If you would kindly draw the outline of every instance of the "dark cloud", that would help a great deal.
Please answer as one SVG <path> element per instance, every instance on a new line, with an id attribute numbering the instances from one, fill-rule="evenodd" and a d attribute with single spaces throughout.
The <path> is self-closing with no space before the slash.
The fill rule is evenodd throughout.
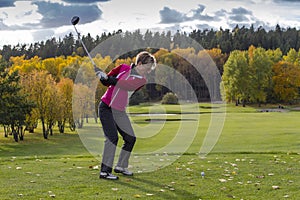
<path id="1" fill-rule="evenodd" d="M 198 20 L 202 21 L 201 24 L 195 25 L 198 29 L 207 29 L 216 28 L 209 23 L 211 22 L 218 22 L 225 19 L 227 20 L 227 25 L 233 29 L 236 25 L 248 27 L 252 25 L 255 27 L 261 27 L 259 26 L 266 27 L 267 29 L 271 26 L 256 18 L 251 11 L 243 7 L 233 8 L 229 11 L 222 9 L 217 11 L 211 15 L 208 15 L 204 13 L 206 7 L 203 5 L 198 5 L 197 8 L 190 11 L 189 14 L 185 14 L 173 9 L 166 7 L 162 10 L 160 12 L 161 19 L 161 23 L 169 24 L 176 23 L 176 25 L 168 28 L 175 30 L 179 30 L 185 28 L 181 22 L 184 22 Z"/>
<path id="2" fill-rule="evenodd" d="M 163 10 L 159 11 L 161 18 L 161 23 L 169 24 L 170 23 L 177 23 L 184 22 L 186 19 L 186 17 L 181 13 L 173 9 L 167 8 L 169 7 L 164 7 Z"/>
<path id="3" fill-rule="evenodd" d="M 13 7 L 14 6 L 14 2 L 16 1 L 13 0 L 1 0 L 0 3 L 0 8 L 3 7 Z"/>
<path id="4" fill-rule="evenodd" d="M 226 10 L 222 9 L 220 10 L 215 12 L 215 17 L 222 17 L 226 16 L 227 12 Z"/>
<path id="5" fill-rule="evenodd" d="M 252 11 L 246 9 L 242 7 L 238 7 L 240 8 L 233 8 L 231 11 L 232 14 L 239 15 L 246 15 L 247 14 L 252 15 Z"/>
<path id="6" fill-rule="evenodd" d="M 103 2 L 107 2 L 111 0 L 63 0 L 64 2 L 69 3 L 74 3 L 87 4 L 94 3 Z"/>
<path id="7" fill-rule="evenodd" d="M 197 20 L 211 21 L 215 21 L 215 18 L 211 16 L 209 16 L 206 14 L 204 15 L 202 14 L 206 7 L 203 5 L 198 5 L 198 8 L 193 10 L 192 9 L 193 15 L 194 16 L 190 17 L 190 20 L 194 20 L 199 19 Z"/>
<path id="8" fill-rule="evenodd" d="M 207 21 L 209 22 L 214 21 L 218 21 L 220 20 L 220 16 L 218 12 L 217 15 L 212 16 L 206 15 L 208 14 L 203 14 L 203 10 L 204 11 L 206 7 L 203 5 L 199 4 L 198 7 L 198 8 L 190 10 L 191 14 L 192 15 L 185 14 L 178 11 L 174 9 L 171 9 L 167 7 L 164 7 L 163 10 L 160 11 L 161 23 L 169 24 L 172 23 L 179 23 L 188 21 L 199 20 Z"/>
<path id="9" fill-rule="evenodd" d="M 229 19 L 230 19 L 236 22 L 247 22 L 249 21 L 249 17 L 253 16 L 252 15 L 252 11 L 250 11 L 242 7 L 238 7 L 240 8 L 233 8 L 229 14 Z"/>
<path id="10" fill-rule="evenodd" d="M 70 19 L 74 16 L 76 15 L 80 17 L 80 23 L 83 23 L 82 24 L 91 22 L 100 18 L 102 14 L 102 12 L 98 7 L 97 5 L 65 5 L 57 3 L 43 2 L 35 2 L 35 3 L 38 7 L 38 11 L 43 17 L 41 21 L 41 25 L 44 27 L 48 28 L 53 27 L 58 27 L 64 25 L 69 25 L 70 23 Z"/>
<path id="11" fill-rule="evenodd" d="M 244 21 L 248 22 L 249 21 L 248 17 L 247 17 L 243 15 L 235 15 L 231 16 L 228 18 L 236 22 L 246 22 Z"/>

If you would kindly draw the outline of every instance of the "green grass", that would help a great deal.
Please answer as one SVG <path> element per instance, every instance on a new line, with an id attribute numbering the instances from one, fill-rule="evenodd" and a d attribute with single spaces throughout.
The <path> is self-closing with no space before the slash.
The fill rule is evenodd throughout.
<path id="1" fill-rule="evenodd" d="M 196 113 L 194 107 L 186 108 L 182 111 L 178 106 L 155 107 L 145 106 L 130 107 L 130 113 L 147 113 L 150 109 L 151 113 L 163 112 L 181 114 L 168 116 L 166 124 L 162 122 L 162 116 L 130 116 L 135 126 L 146 127 L 151 123 L 151 129 L 162 127 L 160 132 L 148 138 L 138 138 L 132 158 L 132 165 L 139 165 L 140 156 L 165 146 L 175 135 L 180 123 L 184 123 L 188 134 L 195 125 L 194 119 L 199 119 L 197 134 L 186 152 L 171 164 L 151 172 L 138 173 L 138 168 L 134 168 L 135 172 L 134 177 L 129 177 L 120 176 L 120 180 L 116 181 L 99 180 L 98 176 L 99 170 L 92 168 L 99 165 L 100 157 L 91 154 L 84 146 L 77 133 L 55 134 L 47 140 L 43 139 L 39 129 L 33 134 L 26 133 L 25 140 L 18 143 L 13 142 L 12 138 L 4 138 L 1 133 L 0 142 L 0 199 L 52 199 L 55 194 L 55 199 L 134 199 L 138 198 L 147 199 L 234 199 L 295 199 L 299 198 L 300 172 L 300 126 L 299 122 L 300 112 L 293 111 L 284 113 L 274 112 L 263 113 L 257 112 L 257 108 L 249 107 L 243 108 L 230 105 L 226 108 L 226 118 L 221 136 L 211 152 L 204 158 L 197 156 L 211 121 L 212 112 L 224 111 L 223 105 L 199 104 L 200 115 Z M 163 164 L 162 158 L 167 160 L 175 157 L 170 153 L 163 157 L 150 154 L 146 156 L 152 159 L 158 167 Z M 101 146 L 104 139 L 97 135 L 92 135 L 91 139 Z M 86 126 L 87 130 L 93 130 L 100 125 L 91 123 Z M 201 178 L 201 172 L 205 172 L 205 176 Z M 273 189 L 272 186 L 279 186 L 279 189 Z M 174 148 L 174 156 L 178 153 Z M 179 119 L 191 119 L 184 121 Z"/>

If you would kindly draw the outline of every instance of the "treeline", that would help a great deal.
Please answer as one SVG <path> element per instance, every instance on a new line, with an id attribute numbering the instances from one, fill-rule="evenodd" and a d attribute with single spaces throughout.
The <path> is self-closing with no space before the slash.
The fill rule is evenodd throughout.
<path id="1" fill-rule="evenodd" d="M 284 55 L 292 48 L 299 49 L 300 47 L 300 31 L 295 28 L 282 28 L 278 25 L 272 30 L 266 31 L 262 26 L 256 29 L 252 26 L 248 28 L 246 27 L 240 27 L 237 25 L 233 30 L 225 29 L 216 30 L 210 29 L 200 30 L 195 30 L 190 33 L 180 33 L 179 30 L 176 34 L 172 35 L 170 31 L 166 32 L 155 32 L 147 31 L 143 34 L 138 30 L 134 32 L 123 32 L 119 30 L 112 33 L 103 33 L 99 36 L 98 34 L 94 39 L 90 34 L 81 37 L 84 43 L 85 43 L 89 51 L 95 48 L 97 45 L 111 37 L 116 36 L 115 39 L 118 45 L 112 44 L 106 47 L 106 51 L 107 55 L 116 55 L 115 52 L 121 51 L 117 48 L 121 46 L 139 47 L 140 44 L 144 44 L 149 47 L 158 47 L 170 50 L 178 48 L 176 47 L 185 48 L 190 47 L 188 42 L 184 40 L 182 36 L 189 37 L 193 39 L 197 42 L 202 45 L 204 49 L 220 48 L 223 53 L 229 53 L 234 50 L 247 50 L 251 44 L 256 47 L 261 47 L 265 49 L 275 49 L 280 48 Z M 9 45 L 5 45 L 0 49 L 0 53 L 7 62 L 11 56 L 20 56 L 25 55 L 25 58 L 28 59 L 37 56 L 43 59 L 52 57 L 69 56 L 76 52 L 77 55 L 84 56 L 85 54 L 77 38 L 71 33 L 63 38 L 58 39 L 54 38 L 32 44 L 20 44 L 13 46 Z M 133 52 L 123 55 L 124 58 L 134 56 L 136 52 Z M 104 53 L 100 53 L 105 57 Z"/>
<path id="2" fill-rule="evenodd" d="M 234 101 L 238 104 L 255 103 L 294 103 L 298 101 L 300 84 L 300 51 L 291 48 L 285 56 L 280 49 L 269 50 L 259 47 L 250 46 L 246 51 L 236 50 L 231 52 L 229 57 L 217 48 L 197 51 L 193 48 L 168 50 L 164 49 L 156 50 L 154 55 L 161 66 L 156 69 L 154 76 L 156 80 L 142 89 L 131 101 L 132 105 L 147 101 L 158 101 L 168 92 L 175 92 L 179 99 L 189 101 L 193 99 L 191 93 L 195 94 L 198 101 L 207 101 L 217 99 L 223 94 L 223 99 L 229 102 Z M 46 140 L 52 134 L 54 126 L 58 126 L 60 133 L 64 133 L 66 127 L 72 130 L 83 127 L 85 122 L 92 118 L 97 122 L 97 106 L 106 88 L 95 77 L 92 64 L 87 57 L 79 56 L 75 55 L 43 59 L 37 56 L 30 59 L 25 59 L 25 55 L 10 58 L 9 63 L 0 57 L 0 93 L 1 97 L 0 106 L 0 123 L 4 128 L 6 137 L 12 132 L 16 141 L 24 139 L 24 130 L 33 132 L 39 122 L 42 124 L 43 135 Z M 118 59 L 114 60 L 109 56 L 103 57 L 99 54 L 93 59 L 97 66 L 106 71 L 122 63 L 131 64 L 135 58 Z M 223 82 L 215 77 L 212 69 L 216 66 L 223 74 Z M 184 59 L 188 57 L 200 65 L 196 66 Z M 98 81 L 97 88 L 93 88 L 93 81 Z M 202 73 L 200 74 L 196 67 L 201 67 Z M 75 96 L 73 91 L 78 91 Z M 209 62 L 210 58 L 214 62 Z"/>
<path id="3" fill-rule="evenodd" d="M 251 28 L 236 28 L 231 32 L 227 30 L 212 31 L 214 30 L 195 31 L 189 35 L 178 33 L 172 36 L 170 32 L 164 33 L 154 33 L 147 31 L 143 36 L 138 30 L 132 33 L 119 31 L 112 34 L 104 35 L 95 39 L 89 35 L 81 37 L 90 51 L 99 44 L 104 44 L 105 51 L 101 51 L 94 55 L 94 60 L 97 66 L 106 71 L 122 63 L 129 64 L 133 62 L 138 51 L 147 49 L 154 54 L 159 64 L 167 66 L 155 69 L 156 80 L 145 87 L 132 98 L 130 103 L 134 105 L 144 101 L 157 101 L 162 99 L 163 95 L 174 89 L 181 100 L 190 100 L 195 93 L 197 101 L 206 101 L 218 99 L 222 96 L 224 100 L 243 104 L 250 103 L 293 103 L 298 101 L 300 84 L 300 57 L 298 36 L 300 32 L 294 29 L 283 30 L 278 25 L 275 30 L 267 32 L 261 29 L 255 31 Z M 97 85 L 96 91 L 86 84 L 95 79 L 92 64 L 87 58 L 78 40 L 70 34 L 62 40 L 58 41 L 54 38 L 45 42 L 37 43 L 28 47 L 18 45 L 14 47 L 7 45 L 1 50 L 0 61 L 0 123 L 4 128 L 6 137 L 12 132 L 16 141 L 24 139 L 24 130 L 33 132 L 39 122 L 42 124 L 44 138 L 47 139 L 49 134 L 53 134 L 53 126 L 59 126 L 59 132 L 63 133 L 66 127 L 72 130 L 83 127 L 85 122 L 90 118 L 97 120 L 96 107 L 106 87 L 100 84 Z M 222 77 L 224 85 L 220 85 L 221 80 L 216 77 L 205 77 L 205 75 L 214 75 L 212 70 L 215 66 Z M 197 40 L 205 49 L 193 44 L 191 37 Z M 74 98 L 73 94 L 74 90 L 82 91 Z M 114 37 L 112 43 L 104 42 Z M 197 71 L 197 67 L 201 68 L 202 74 Z M 190 59 L 194 63 L 188 62 L 186 58 Z M 78 73 L 83 69 L 87 69 L 82 73 Z M 186 79 L 189 84 L 183 84 Z M 266 49 L 263 45 L 269 45 Z"/>

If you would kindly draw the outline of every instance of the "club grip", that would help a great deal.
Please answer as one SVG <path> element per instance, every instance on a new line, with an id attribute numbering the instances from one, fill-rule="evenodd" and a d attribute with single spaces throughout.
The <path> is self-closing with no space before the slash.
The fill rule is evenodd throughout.
<path id="1" fill-rule="evenodd" d="M 94 65 L 94 69 L 96 76 L 97 76 L 101 79 L 107 80 L 108 78 L 107 74 L 100 69 L 98 68 Z"/>

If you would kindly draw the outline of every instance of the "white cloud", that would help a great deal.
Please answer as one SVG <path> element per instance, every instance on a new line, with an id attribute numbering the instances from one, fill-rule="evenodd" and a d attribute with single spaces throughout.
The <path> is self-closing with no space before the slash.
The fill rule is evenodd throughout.
<path id="1" fill-rule="evenodd" d="M 3 21 L 3 25 L 4 24 L 7 26 L 15 26 L 21 28 L 23 24 L 24 25 L 29 24 L 38 24 L 42 18 L 42 15 L 37 12 L 37 6 L 32 4 L 30 1 L 17 1 L 14 3 L 14 7 L 0 8 L 0 17 Z"/>

